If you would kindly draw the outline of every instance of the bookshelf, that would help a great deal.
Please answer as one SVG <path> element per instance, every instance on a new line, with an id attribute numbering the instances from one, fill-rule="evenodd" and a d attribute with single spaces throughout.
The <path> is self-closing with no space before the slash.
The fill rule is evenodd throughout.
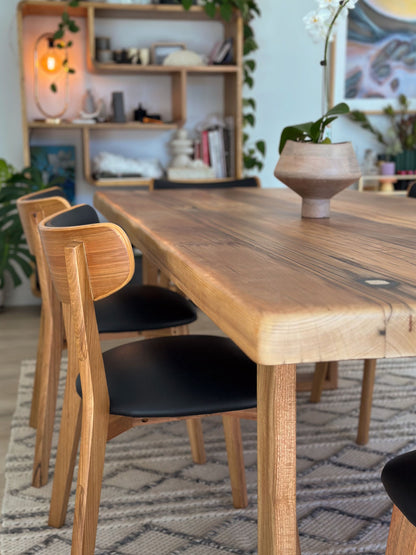
<path id="1" fill-rule="evenodd" d="M 38 131 L 49 137 L 56 137 L 61 129 L 80 134 L 81 139 L 83 175 L 88 183 L 96 186 L 139 185 L 148 186 L 152 180 L 147 178 L 116 179 L 95 179 L 91 172 L 92 146 L 96 140 L 105 141 L 109 134 L 117 137 L 119 132 L 128 132 L 139 153 L 150 134 L 160 136 L 160 143 L 167 146 L 175 131 L 187 125 L 189 114 L 189 98 L 192 94 L 193 88 L 201 77 L 209 87 L 209 80 L 215 77 L 222 80 L 221 95 L 224 118 L 231 117 L 234 123 L 233 140 L 233 177 L 240 178 L 242 174 L 242 59 L 243 24 L 241 18 L 236 12 L 230 22 L 224 22 L 218 14 L 214 20 L 222 26 L 223 38 L 233 38 L 233 63 L 221 65 L 185 66 L 142 65 L 97 62 L 94 42 L 100 25 L 104 23 L 106 27 L 134 22 L 139 36 L 143 27 L 154 21 L 183 22 L 189 27 L 195 23 L 212 21 L 205 13 L 202 7 L 194 6 L 187 12 L 182 6 L 163 4 L 116 4 L 96 2 L 81 2 L 77 8 L 68 8 L 66 2 L 39 0 L 23 0 L 18 4 L 17 15 L 20 55 L 22 112 L 24 162 L 30 164 L 30 146 Z M 137 80 L 137 86 L 146 87 L 147 80 L 160 79 L 160 88 L 170 89 L 164 110 L 170 114 L 169 121 L 158 124 L 136 122 L 116 123 L 109 121 L 101 123 L 73 123 L 71 117 L 56 124 L 39 120 L 41 115 L 34 110 L 30 100 L 33 78 L 27 58 L 32 45 L 25 35 L 25 21 L 29 18 L 40 18 L 36 21 L 51 20 L 50 31 L 54 31 L 59 17 L 66 8 L 72 17 L 81 18 L 86 32 L 72 35 L 71 40 L 81 48 L 86 70 L 76 68 L 77 78 L 104 78 L 113 80 L 115 89 L 123 91 L 123 83 Z M 161 37 L 156 35 L 153 42 L 159 42 Z M 201 110 L 201 121 L 205 114 Z"/>

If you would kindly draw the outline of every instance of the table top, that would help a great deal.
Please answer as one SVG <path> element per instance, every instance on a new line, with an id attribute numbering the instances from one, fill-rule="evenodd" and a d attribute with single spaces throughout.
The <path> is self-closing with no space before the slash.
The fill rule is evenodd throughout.
<path id="1" fill-rule="evenodd" d="M 213 190 L 109 191 L 95 193 L 94 205 L 107 219 L 122 226 L 136 246 L 166 273 L 229 336 L 256 362 L 265 365 L 350 359 L 416 356 L 416 203 L 414 199 L 368 195 L 346 190 L 331 201 L 330 219 L 313 220 L 300 218 L 301 199 L 288 189 L 249 188 Z"/>

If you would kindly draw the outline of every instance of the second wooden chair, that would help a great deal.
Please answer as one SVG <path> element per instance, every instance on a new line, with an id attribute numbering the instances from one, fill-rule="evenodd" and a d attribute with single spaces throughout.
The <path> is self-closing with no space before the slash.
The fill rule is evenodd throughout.
<path id="1" fill-rule="evenodd" d="M 60 188 L 54 187 L 23 196 L 17 202 L 20 218 L 31 252 L 35 257 L 41 292 L 41 317 L 36 369 L 32 401 L 30 422 L 37 430 L 33 469 L 32 485 L 39 488 L 47 483 L 60 365 L 64 335 L 60 304 L 53 288 L 39 237 L 38 224 L 43 218 L 70 207 Z M 96 303 L 95 307 L 101 339 L 144 334 L 151 335 L 173 335 L 187 333 L 187 325 L 195 321 L 197 316 L 193 305 L 180 295 L 163 287 L 128 284 L 114 295 Z M 194 462 L 201 463 L 205 462 L 205 455 L 201 424 L 196 420 L 188 421 L 188 430 Z M 111 252 L 105 262 L 111 266 Z"/>

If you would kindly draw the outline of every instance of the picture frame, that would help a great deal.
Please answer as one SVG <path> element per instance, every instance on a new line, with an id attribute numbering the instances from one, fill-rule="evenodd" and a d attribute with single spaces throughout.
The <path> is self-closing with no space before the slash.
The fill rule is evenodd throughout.
<path id="1" fill-rule="evenodd" d="M 151 49 L 150 56 L 151 64 L 156 65 L 162 65 L 164 60 L 167 56 L 173 52 L 180 50 L 185 50 L 187 46 L 183 43 L 161 42 L 151 44 Z"/>
<path id="2" fill-rule="evenodd" d="M 340 23 L 331 51 L 330 78 L 330 102 L 331 106 L 344 101 L 349 105 L 351 110 L 358 110 L 368 113 L 380 113 L 389 104 L 398 109 L 398 96 L 403 93 L 408 98 L 410 111 L 416 111 L 416 55 L 414 51 L 414 38 L 416 34 L 416 6 L 405 6 L 385 0 L 360 0 L 353 10 L 349 10 L 347 18 Z"/>
<path id="3" fill-rule="evenodd" d="M 31 165 L 42 171 L 42 178 L 45 184 L 51 184 L 56 178 L 60 178 L 62 182 L 58 184 L 63 190 L 66 198 L 72 204 L 75 198 L 75 147 L 72 145 L 44 145 L 40 146 L 30 146 L 30 151 Z"/>

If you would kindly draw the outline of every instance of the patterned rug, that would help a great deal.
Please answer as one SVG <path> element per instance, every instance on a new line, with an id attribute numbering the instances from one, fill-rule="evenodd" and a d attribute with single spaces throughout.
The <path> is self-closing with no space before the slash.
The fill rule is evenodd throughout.
<path id="1" fill-rule="evenodd" d="M 249 499 L 249 507 L 244 510 L 233 510 L 221 422 L 217 416 L 203 420 L 208 463 L 201 466 L 192 464 L 184 423 L 172 423 L 133 429 L 108 443 L 100 509 L 96 553 L 110 555 L 183 555 L 256 554 L 256 423 L 242 421 Z M 344 555 L 360 553 L 368 555 L 384 553 L 391 511 L 391 505 L 380 483 L 380 472 L 385 462 L 396 454 L 416 447 L 416 359 L 379 360 L 371 429 L 371 440 L 367 446 L 359 447 L 354 442 L 356 431 L 362 371 L 362 363 L 346 362 L 341 364 L 339 390 L 325 392 L 321 404 L 308 404 L 308 394 L 298 394 L 298 521 L 303 555 L 327 554 Z M 2 512 L 1 551 L 2 555 L 66 555 L 70 552 L 75 486 L 74 482 L 66 526 L 58 530 L 47 527 L 48 506 L 52 484 L 38 490 L 30 486 L 35 431 L 27 427 L 35 363 L 24 361 L 6 465 L 6 488 Z M 54 459 L 57 437 L 55 433 L 53 455 Z"/>

